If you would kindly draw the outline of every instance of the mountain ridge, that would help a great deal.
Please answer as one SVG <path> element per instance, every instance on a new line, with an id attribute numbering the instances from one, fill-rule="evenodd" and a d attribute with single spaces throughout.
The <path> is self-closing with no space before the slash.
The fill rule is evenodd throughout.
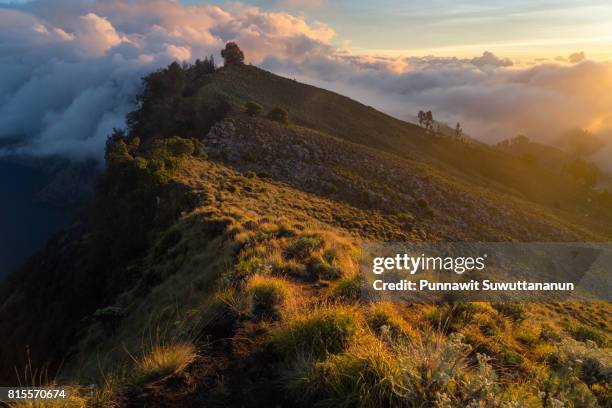
<path id="1" fill-rule="evenodd" d="M 481 162 L 458 166 L 481 156 L 527 173 L 536 167 L 493 149 L 433 134 L 332 93 L 294 82 L 250 66 L 230 66 L 202 74 L 177 64 L 148 76 L 139 109 L 129 116 L 130 129 L 113 133 L 106 146 L 107 171 L 99 179 L 94 213 L 59 236 L 1 288 L 0 329 L 9 335 L 1 342 L 0 367 L 23 366 L 22 345 L 30 345 L 30 360 L 38 368 L 49 362 L 53 371 L 64 361 L 58 380 L 70 384 L 98 383 L 92 406 L 235 406 L 339 404 L 378 406 L 432 405 L 443 394 L 456 405 L 472 403 L 500 405 L 519 399 L 546 407 L 546 398 L 605 405 L 610 392 L 605 377 L 610 330 L 608 304 L 561 304 L 518 306 L 493 304 L 379 305 L 359 301 L 359 248 L 365 241 L 476 240 L 610 240 L 610 229 L 596 204 L 567 202 L 594 214 L 590 225 L 576 208 L 555 209 L 549 196 L 532 201 L 526 190 L 497 174 L 471 173 Z M 584 354 L 587 341 L 597 342 L 592 351 L 599 365 L 592 376 L 564 377 L 567 363 Z M 245 114 L 242 105 L 248 101 L 288 111 L 289 124 Z M 544 186 L 552 191 L 564 184 L 560 196 L 588 190 L 564 179 Z M 433 365 L 431 356 L 457 364 L 462 370 Z M 454 386 L 430 380 L 441 374 L 449 375 Z M 537 173 L 534 185 L 550 173 Z"/>

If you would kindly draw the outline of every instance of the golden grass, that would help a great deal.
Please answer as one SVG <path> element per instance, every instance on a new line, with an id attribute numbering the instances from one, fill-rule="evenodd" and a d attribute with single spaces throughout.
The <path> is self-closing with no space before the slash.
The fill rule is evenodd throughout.
<path id="1" fill-rule="evenodd" d="M 366 321 L 368 325 L 376 334 L 380 335 L 387 334 L 393 336 L 398 336 L 402 335 L 410 337 L 416 336 L 414 329 L 406 322 L 393 303 L 389 302 L 375 302 L 371 304 L 366 312 Z"/>
<path id="2" fill-rule="evenodd" d="M 298 363 L 287 379 L 286 387 L 296 400 L 301 401 L 306 405 L 314 404 L 324 407 L 351 406 L 369 407 L 392 406 L 399 406 L 408 393 L 403 373 L 400 365 L 384 344 L 371 336 L 366 335 L 346 353 L 329 355 L 324 360 L 318 361 L 305 360 Z"/>
<path id="3" fill-rule="evenodd" d="M 312 310 L 305 310 L 294 315 L 284 326 L 280 328 L 272 335 L 271 343 L 276 350 L 287 356 L 299 355 L 317 357 L 324 356 L 329 353 L 338 353 L 344 351 L 350 344 L 353 339 L 362 328 L 361 317 L 355 308 L 344 306 L 335 306 L 325 305 L 316 307 Z"/>
<path id="4" fill-rule="evenodd" d="M 166 345 L 155 345 L 150 352 L 142 356 L 136 363 L 134 380 L 137 384 L 141 384 L 162 379 L 182 371 L 193 361 L 196 356 L 195 347 L 189 343 L 178 343 Z"/>
<path id="5" fill-rule="evenodd" d="M 47 367 L 39 369 L 33 367 L 30 357 L 28 350 L 26 364 L 22 371 L 15 368 L 18 386 L 22 388 L 37 387 L 43 387 L 53 389 L 64 389 L 69 396 L 65 399 L 49 400 L 45 401 L 39 400 L 28 400 L 12 403 L 9 406 L 28 408 L 41 408 L 48 407 L 53 408 L 66 407 L 73 408 L 96 407 L 90 402 L 94 401 L 95 395 L 88 397 L 81 393 L 81 387 L 74 384 L 60 384 L 56 377 L 50 377 Z M 0 406 L 4 406 L 1 400 Z"/>
<path id="6" fill-rule="evenodd" d="M 251 303 L 251 311 L 254 315 L 259 317 L 276 319 L 281 317 L 285 305 L 289 299 L 292 293 L 290 284 L 285 279 L 257 274 L 250 278 L 246 286 L 246 292 Z"/>
<path id="7" fill-rule="evenodd" d="M 354 277 L 347 277 L 341 278 L 335 282 L 333 284 L 330 288 L 328 295 L 333 298 L 339 299 L 345 301 L 357 301 L 361 294 L 361 283 L 359 275 Z"/>

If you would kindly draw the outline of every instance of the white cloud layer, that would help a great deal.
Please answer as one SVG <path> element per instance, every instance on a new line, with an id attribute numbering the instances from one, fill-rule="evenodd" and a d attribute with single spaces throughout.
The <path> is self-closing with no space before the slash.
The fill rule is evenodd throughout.
<path id="1" fill-rule="evenodd" d="M 35 155 L 62 155 L 74 158 L 101 157 L 106 137 L 114 127 L 123 127 L 125 114 L 133 108 L 133 101 L 144 75 L 175 60 L 191 60 L 213 54 L 217 57 L 225 42 L 235 40 L 246 50 L 248 60 L 257 64 L 270 55 L 298 62 L 313 52 L 331 52 L 328 42 L 335 33 L 328 26 L 317 22 L 307 23 L 304 18 L 282 13 L 265 13 L 257 8 L 237 5 L 223 9 L 216 6 L 184 6 L 172 0 L 140 0 L 136 1 L 102 0 L 88 2 L 72 0 L 35 1 L 18 6 L 0 8 L 0 138 L 16 138 L 23 141 L 17 152 Z"/>
<path id="2" fill-rule="evenodd" d="M 585 61 L 572 65 L 547 62 L 520 66 L 486 52 L 481 57 L 470 59 L 424 57 L 390 58 L 379 58 L 337 54 L 335 58 L 316 59 L 297 64 L 271 57 L 265 63 L 270 69 L 346 94 L 396 116 L 411 119 L 421 109 L 432 110 L 437 118 L 451 124 L 459 121 L 471 135 L 488 142 L 494 142 L 523 133 L 536 140 L 552 141 L 565 132 L 576 128 L 585 129 L 604 135 L 609 134 L 612 122 L 612 63 Z"/>
<path id="3" fill-rule="evenodd" d="M 519 64 L 488 52 L 471 59 L 425 57 L 389 57 L 354 55 L 332 46 L 333 29 L 323 23 L 285 13 L 269 13 L 257 8 L 236 4 L 221 7 L 209 5 L 185 6 L 174 0 L 46 0 L 39 1 L 0 9 L 0 138 L 14 137 L 23 140 L 21 152 L 37 155 L 58 154 L 76 158 L 101 156 L 105 138 L 112 128 L 122 126 L 125 113 L 129 111 L 143 75 L 174 60 L 191 60 L 219 52 L 226 41 L 235 40 L 245 51 L 248 60 L 276 72 L 343 93 L 399 117 L 411 119 L 419 109 L 433 110 L 436 117 L 451 124 L 459 120 L 467 132 L 480 139 L 493 142 L 522 133 L 539 140 L 552 139 L 565 130 L 578 127 L 606 134 L 612 126 L 612 64 L 589 61 L 582 52 L 568 57 L 572 64 L 542 61 L 531 65 Z"/>

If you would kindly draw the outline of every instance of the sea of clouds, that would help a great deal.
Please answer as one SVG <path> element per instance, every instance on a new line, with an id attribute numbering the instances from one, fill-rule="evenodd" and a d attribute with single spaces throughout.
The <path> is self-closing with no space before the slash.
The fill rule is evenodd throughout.
<path id="1" fill-rule="evenodd" d="M 14 142 L 3 151 L 36 156 L 55 155 L 76 159 L 101 157 L 105 140 L 112 128 L 124 126 L 124 115 L 132 109 L 142 76 L 175 60 L 190 61 L 212 54 L 218 59 L 220 50 L 227 41 L 236 41 L 245 52 L 248 61 L 280 74 L 337 91 L 398 117 L 412 120 L 419 109 L 433 110 L 436 118 L 451 124 L 459 121 L 470 135 L 488 142 L 494 142 L 523 133 L 536 140 L 550 140 L 572 128 L 587 128 L 609 140 L 612 124 L 612 63 L 591 61 L 581 52 L 551 61 L 519 62 L 499 57 L 489 52 L 473 58 L 440 58 L 432 56 L 414 56 L 391 57 L 352 54 L 334 45 L 335 30 L 324 23 L 283 12 L 266 12 L 258 8 L 239 4 L 186 6 L 172 0 L 40 0 L 0 8 L 0 145 Z M 611 156 L 601 153 L 600 159 L 605 165 Z"/>

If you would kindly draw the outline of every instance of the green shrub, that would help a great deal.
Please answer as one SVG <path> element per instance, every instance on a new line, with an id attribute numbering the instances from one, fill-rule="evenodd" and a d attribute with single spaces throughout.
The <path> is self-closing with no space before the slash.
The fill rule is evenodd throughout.
<path id="1" fill-rule="evenodd" d="M 397 215 L 400 222 L 405 226 L 411 226 L 413 225 L 415 221 L 415 217 L 411 214 L 407 212 L 402 212 Z"/>
<path id="2" fill-rule="evenodd" d="M 255 102 L 251 101 L 246 103 L 245 102 L 244 109 L 245 113 L 250 116 L 256 116 L 260 114 L 263 110 L 263 107 Z"/>
<path id="3" fill-rule="evenodd" d="M 337 297 L 341 299 L 348 300 L 356 300 L 360 297 L 361 291 L 361 282 L 359 276 L 352 278 L 342 278 L 336 282 L 332 289 L 332 296 Z"/>
<path id="4" fill-rule="evenodd" d="M 205 152 L 204 145 L 202 142 L 196 139 L 192 139 L 194 146 L 193 154 L 195 157 L 199 157 L 205 159 L 207 158 L 207 153 Z"/>
<path id="5" fill-rule="evenodd" d="M 527 321 L 525 321 L 520 325 L 516 331 L 516 339 L 522 343 L 531 346 L 535 344 L 540 340 L 541 336 L 541 327 L 537 324 Z"/>
<path id="6" fill-rule="evenodd" d="M 403 374 L 393 355 L 388 352 L 381 344 L 361 348 L 357 353 L 350 353 L 338 355 L 330 355 L 325 360 L 305 365 L 295 373 L 288 383 L 288 389 L 293 398 L 309 406 L 334 407 L 380 407 L 401 406 L 406 394 L 406 388 Z"/>
<path id="7" fill-rule="evenodd" d="M 268 119 L 284 124 L 288 124 L 289 120 L 288 119 L 288 112 L 285 110 L 281 108 L 276 107 L 271 110 L 266 116 Z"/>
<path id="8" fill-rule="evenodd" d="M 465 406 L 457 401 L 460 393 L 457 388 L 461 386 L 469 368 L 467 356 L 472 351 L 471 347 L 463 342 L 464 338 L 461 334 L 454 333 L 447 337 L 435 332 L 431 332 L 418 341 L 407 343 L 399 343 L 393 347 L 394 354 L 401 366 L 407 385 L 408 394 L 407 398 L 413 406 L 428 406 L 433 401 L 443 399 L 446 404 L 434 405 L 445 407 Z"/>
<path id="9" fill-rule="evenodd" d="M 119 307 L 111 306 L 99 309 L 94 312 L 93 317 L 94 320 L 101 323 L 106 329 L 114 332 L 122 319 L 124 318 L 126 314 L 125 310 Z"/>
<path id="10" fill-rule="evenodd" d="M 235 265 L 234 270 L 237 278 L 243 279 L 256 273 L 259 269 L 262 263 L 261 259 L 256 257 L 251 257 L 253 258 L 239 260 L 237 264 Z"/>
<path id="11" fill-rule="evenodd" d="M 612 381 L 612 351 L 608 348 L 600 348 L 590 341 L 586 344 L 567 338 L 557 344 L 557 350 L 549 357 L 549 363 L 554 372 L 545 383 L 545 390 L 555 398 L 574 403 L 569 406 L 583 406 L 587 407 L 596 406 L 595 398 L 599 398 L 600 406 L 609 406 L 609 385 Z"/>
<path id="12" fill-rule="evenodd" d="M 366 314 L 366 322 L 371 329 L 378 335 L 384 334 L 388 334 L 393 337 L 410 334 L 411 330 L 407 323 L 403 319 L 392 303 L 386 302 L 376 302 L 371 304 L 369 309 Z"/>
<path id="13" fill-rule="evenodd" d="M 262 318 L 267 318 L 276 319 L 280 317 L 281 313 L 281 308 L 289 296 L 290 290 L 288 283 L 284 280 L 279 278 L 262 276 L 263 275 L 255 275 L 249 281 L 247 285 L 247 293 L 250 298 L 251 304 L 251 312 L 256 316 Z"/>
<path id="14" fill-rule="evenodd" d="M 183 157 L 191 155 L 194 153 L 194 142 L 190 139 L 186 139 L 178 136 L 174 136 L 163 140 L 168 153 L 173 156 L 179 157 Z"/>
<path id="15" fill-rule="evenodd" d="M 452 331 L 458 330 L 468 324 L 476 313 L 480 311 L 480 309 L 478 305 L 472 302 L 456 302 L 456 303 L 438 306 L 429 314 L 428 318 L 431 323 L 444 329 L 448 329 Z"/>
<path id="16" fill-rule="evenodd" d="M 498 358 L 499 364 L 503 367 L 509 367 L 507 366 L 516 367 L 520 367 L 525 360 L 523 356 L 517 352 L 504 347 L 498 354 Z"/>
<path id="17" fill-rule="evenodd" d="M 118 165 L 134 159 L 130 153 L 128 145 L 129 141 L 126 143 L 127 139 L 125 132 L 119 129 L 113 129 L 112 135 L 107 139 L 105 147 L 105 160 L 108 165 Z"/>
<path id="18" fill-rule="evenodd" d="M 606 337 L 599 331 L 587 326 L 583 325 L 578 325 L 571 328 L 570 331 L 573 338 L 579 341 L 585 342 L 589 340 L 594 342 L 600 346 L 606 346 Z"/>
<path id="19" fill-rule="evenodd" d="M 280 223 L 277 235 L 279 238 L 287 237 L 285 238 L 294 237 L 296 234 L 296 230 L 287 224 L 285 223 Z"/>
<path id="20" fill-rule="evenodd" d="M 483 314 L 478 314 L 473 317 L 481 333 L 486 336 L 491 337 L 498 335 L 500 331 L 499 323 L 493 320 L 489 315 L 482 313 Z"/>
<path id="21" fill-rule="evenodd" d="M 541 328 L 540 335 L 540 340 L 544 341 L 548 341 L 557 342 L 561 340 L 561 337 L 559 333 L 554 330 L 551 326 L 547 324 L 543 324 Z"/>
<path id="22" fill-rule="evenodd" d="M 271 343 L 279 352 L 287 356 L 305 355 L 315 357 L 322 357 L 329 353 L 338 353 L 345 350 L 351 340 L 357 332 L 359 326 L 357 314 L 351 309 L 344 307 L 325 307 L 296 316 L 272 336 Z"/>
<path id="23" fill-rule="evenodd" d="M 495 303 L 491 305 L 495 308 L 498 312 L 507 317 L 513 320 L 517 321 L 521 321 L 525 319 L 526 315 L 524 307 L 520 303 L 506 302 L 499 303 Z"/>
<path id="24" fill-rule="evenodd" d="M 307 267 L 309 274 L 311 278 L 320 279 L 337 279 L 341 276 L 341 272 L 336 268 L 331 265 L 329 261 L 320 256 L 311 256 L 307 261 Z"/>
<path id="25" fill-rule="evenodd" d="M 299 237 L 292 242 L 288 247 L 286 251 L 288 257 L 302 260 L 305 259 L 311 255 L 311 253 L 322 248 L 324 244 L 323 238 L 319 234 L 313 233 L 311 234 L 305 234 Z"/>

